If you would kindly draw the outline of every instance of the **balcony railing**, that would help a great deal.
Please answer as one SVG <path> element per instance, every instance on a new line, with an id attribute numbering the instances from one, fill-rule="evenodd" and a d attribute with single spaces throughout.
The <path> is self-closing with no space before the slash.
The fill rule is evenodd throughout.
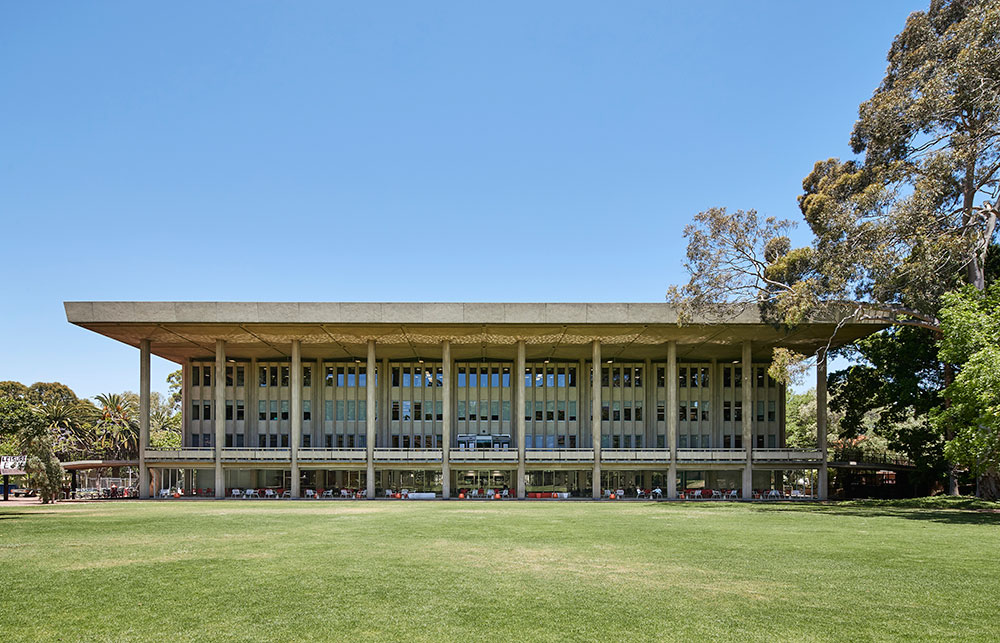
<path id="1" fill-rule="evenodd" d="M 526 449 L 525 454 L 526 461 L 531 462 L 547 461 L 576 462 L 593 461 L 594 451 L 590 448 L 541 449 Z"/>
<path id="2" fill-rule="evenodd" d="M 222 459 L 227 461 L 238 460 L 263 461 L 290 461 L 291 457 L 291 450 L 288 448 L 273 447 L 255 448 L 227 447 L 222 449 Z"/>
<path id="3" fill-rule="evenodd" d="M 146 460 L 201 460 L 213 461 L 215 458 L 215 449 L 212 447 L 186 447 L 176 450 L 161 450 L 145 449 L 145 456 Z"/>
<path id="4" fill-rule="evenodd" d="M 752 450 L 752 459 L 756 462 L 822 462 L 822 453 L 817 450 L 808 450 L 781 448 L 756 448 Z"/>
<path id="5" fill-rule="evenodd" d="M 677 461 L 684 461 L 732 462 L 745 462 L 746 458 L 746 452 L 743 448 L 738 449 L 710 448 L 683 448 L 677 450 Z"/>
<path id="6" fill-rule="evenodd" d="M 458 450 L 452 449 L 449 453 L 449 458 L 450 462 L 517 462 L 519 453 L 515 450 L 490 449 L 468 450 Z"/>
<path id="7" fill-rule="evenodd" d="M 618 449 L 610 448 L 606 449 L 602 448 L 601 453 L 601 459 L 605 462 L 669 462 L 670 458 L 670 449 Z"/>
<path id="8" fill-rule="evenodd" d="M 374 448 L 374 460 L 383 462 L 390 461 L 421 462 L 442 462 L 442 449 L 417 449 L 395 448 Z"/>
<path id="9" fill-rule="evenodd" d="M 297 454 L 299 461 L 307 462 L 312 461 L 359 461 L 364 462 L 367 458 L 367 452 L 366 448 L 331 448 L 303 447 L 298 449 Z"/>

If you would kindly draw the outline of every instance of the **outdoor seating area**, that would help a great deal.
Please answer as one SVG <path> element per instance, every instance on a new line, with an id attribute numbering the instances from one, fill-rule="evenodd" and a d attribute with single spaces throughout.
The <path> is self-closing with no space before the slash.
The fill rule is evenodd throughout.
<path id="1" fill-rule="evenodd" d="M 510 497 L 510 491 L 506 488 L 501 489 L 489 488 L 459 488 L 458 495 L 458 499 L 504 499 Z"/>
<path id="2" fill-rule="evenodd" d="M 732 488 L 728 489 L 693 489 L 685 488 L 679 494 L 680 499 L 697 500 L 737 500 L 741 498 L 740 490 Z"/>

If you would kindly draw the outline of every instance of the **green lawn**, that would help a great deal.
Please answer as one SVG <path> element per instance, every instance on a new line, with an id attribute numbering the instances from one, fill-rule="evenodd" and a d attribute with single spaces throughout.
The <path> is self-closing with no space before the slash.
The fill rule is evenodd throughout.
<path id="1" fill-rule="evenodd" d="M 85 640 L 415 639 L 428 640 L 703 639 L 710 638 L 769 640 L 942 638 L 995 639 L 1000 631 L 1000 513 L 952 509 L 950 504 L 784 506 L 731 503 L 404 501 L 128 501 L 0 508 L 0 629 L 4 639 Z"/>

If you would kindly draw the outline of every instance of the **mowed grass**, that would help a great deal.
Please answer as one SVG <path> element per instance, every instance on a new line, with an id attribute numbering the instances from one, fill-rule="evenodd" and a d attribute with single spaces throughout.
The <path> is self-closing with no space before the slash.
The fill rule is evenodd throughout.
<path id="1" fill-rule="evenodd" d="M 803 640 L 970 639 L 995 640 L 1000 634 L 1000 512 L 858 504 L 773 506 L 734 503 L 399 501 L 154 501 L 64 504 L 0 509 L 0 628 L 6 640 L 459 640 L 678 639 Z"/>

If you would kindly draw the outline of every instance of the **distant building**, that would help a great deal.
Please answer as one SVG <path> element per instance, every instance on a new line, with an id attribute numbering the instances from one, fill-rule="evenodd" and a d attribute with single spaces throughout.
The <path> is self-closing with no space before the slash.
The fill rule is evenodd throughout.
<path id="1" fill-rule="evenodd" d="M 141 444 L 139 470 L 156 492 L 161 471 L 187 471 L 188 493 L 228 496 L 235 489 L 299 495 L 357 493 L 370 497 L 405 491 L 448 497 L 496 492 L 519 498 L 539 493 L 589 497 L 660 489 L 664 498 L 702 489 L 745 497 L 774 488 L 782 470 L 813 470 L 819 498 L 826 497 L 826 431 L 819 430 L 819 451 L 785 449 L 785 389 L 766 374 L 775 346 L 810 354 L 857 339 L 882 327 L 867 323 L 847 324 L 834 332 L 834 323 L 806 323 L 793 328 L 763 323 L 754 308 L 722 322 L 702 319 L 678 326 L 675 309 L 668 304 L 559 303 L 301 303 L 66 302 L 68 321 L 140 349 Z M 183 447 L 175 451 L 149 450 L 149 358 L 153 353 L 183 367 Z M 817 394 L 825 399 L 825 359 L 817 377 Z M 820 404 L 820 426 L 825 426 L 825 404 Z"/>

